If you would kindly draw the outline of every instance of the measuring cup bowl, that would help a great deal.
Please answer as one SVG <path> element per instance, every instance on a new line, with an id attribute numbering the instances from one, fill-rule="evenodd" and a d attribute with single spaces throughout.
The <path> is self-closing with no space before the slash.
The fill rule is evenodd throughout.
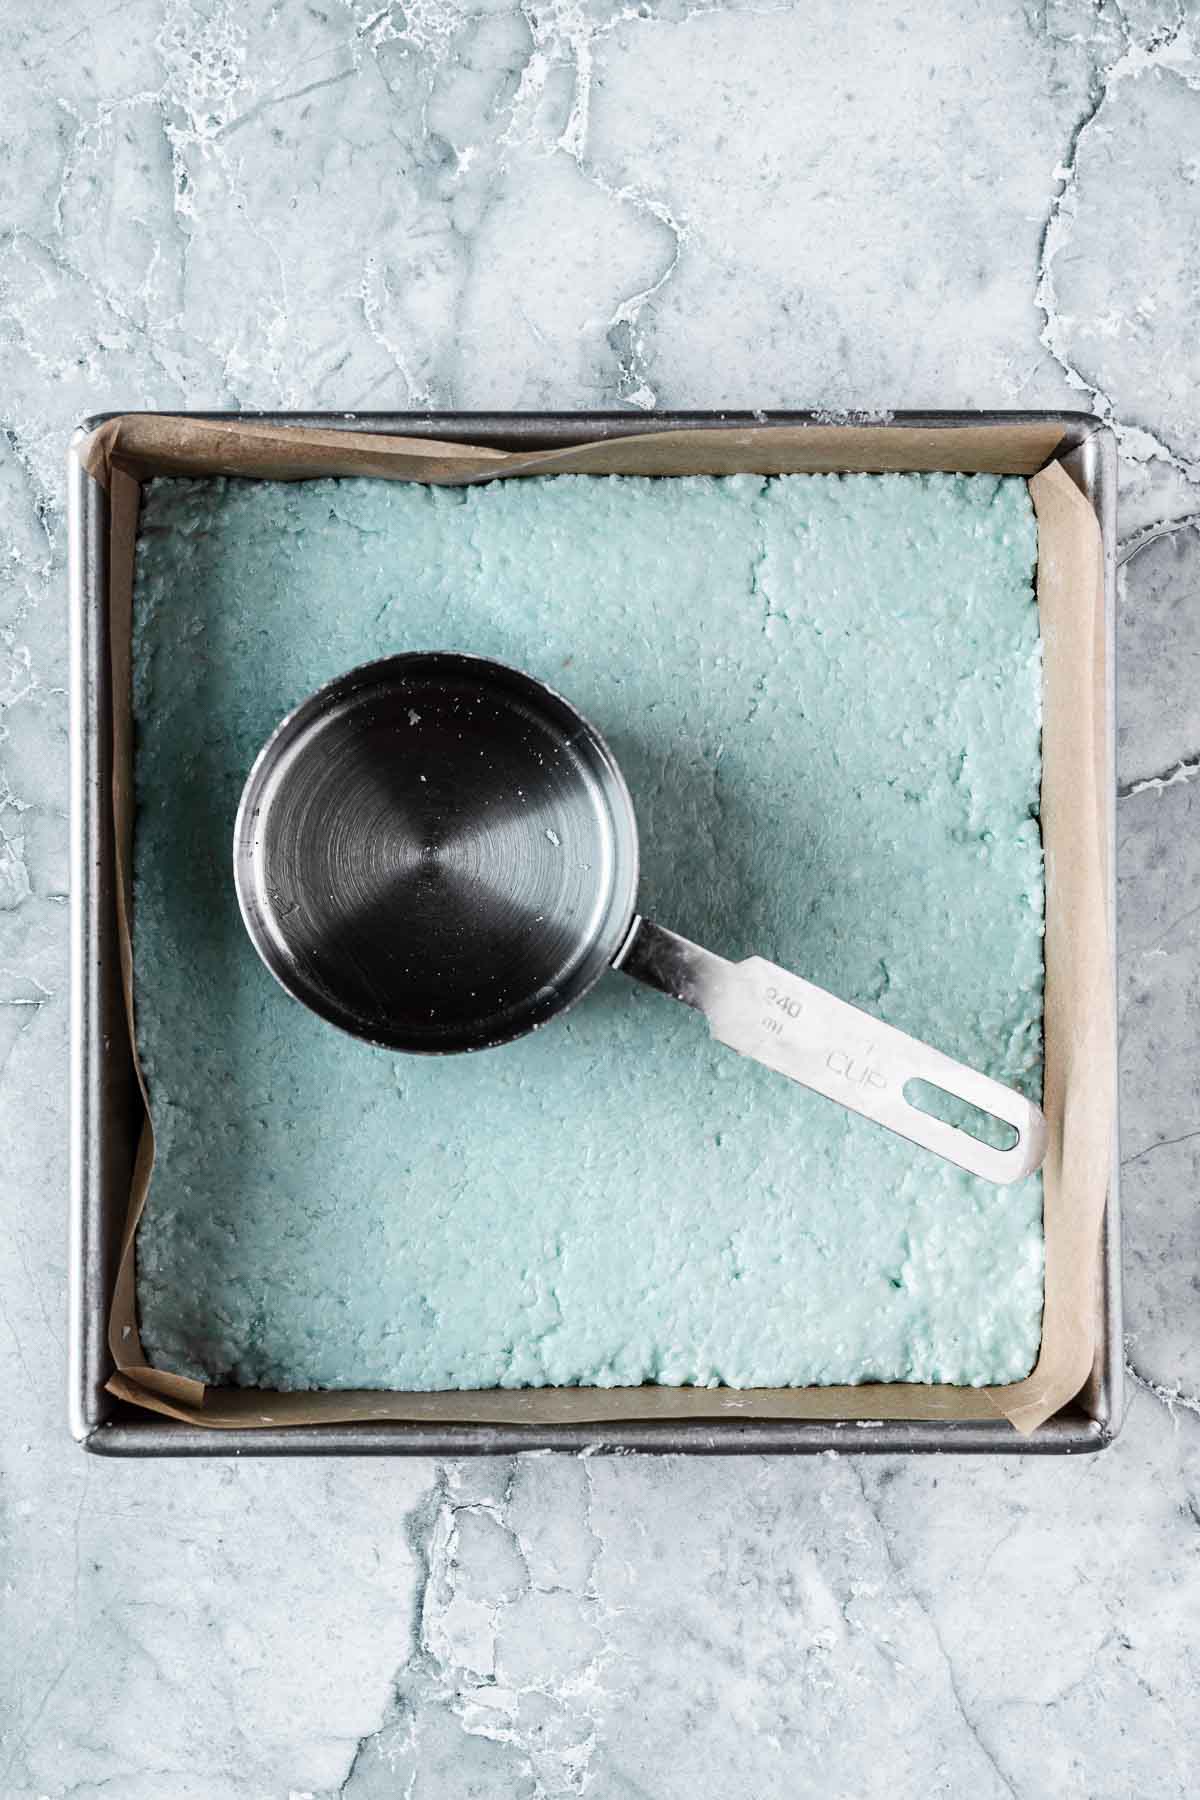
<path id="1" fill-rule="evenodd" d="M 281 984 L 325 1019 L 376 1044 L 406 1052 L 455 1052 L 496 1046 L 536 1028 L 582 997 L 611 965 L 627 939 L 637 900 L 638 840 L 632 801 L 612 753 L 564 699 L 518 670 L 466 654 L 414 652 L 359 667 L 321 688 L 286 717 L 258 756 L 246 784 L 235 826 L 234 875 L 243 917 L 256 948 Z"/>

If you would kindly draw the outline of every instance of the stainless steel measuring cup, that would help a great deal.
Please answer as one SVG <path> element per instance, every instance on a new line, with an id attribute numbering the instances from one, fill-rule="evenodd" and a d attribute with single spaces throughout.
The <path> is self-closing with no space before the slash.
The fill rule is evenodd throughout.
<path id="1" fill-rule="evenodd" d="M 320 689 L 285 718 L 261 751 L 248 777 L 235 825 L 234 870 L 239 903 L 251 940 L 280 984 L 324 1018 L 371 1042 L 405 1052 L 456 1052 L 498 1045 L 537 1028 L 580 999 L 608 968 L 617 968 L 703 1013 L 717 1040 L 988 1180 L 1007 1183 L 1036 1170 L 1045 1156 L 1046 1130 L 1041 1110 L 1023 1096 L 759 957 L 733 963 L 636 914 L 639 837 L 630 793 L 605 740 L 566 700 L 530 676 L 493 661 L 452 653 L 416 653 L 363 665 Z M 905 1092 L 922 1082 L 1005 1122 L 1016 1141 L 999 1150 L 918 1106 Z"/>

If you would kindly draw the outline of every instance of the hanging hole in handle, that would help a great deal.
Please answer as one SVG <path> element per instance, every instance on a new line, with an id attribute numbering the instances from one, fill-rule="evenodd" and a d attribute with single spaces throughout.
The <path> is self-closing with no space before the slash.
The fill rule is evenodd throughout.
<path id="1" fill-rule="evenodd" d="M 903 1098 L 914 1108 L 958 1129 L 987 1146 L 1005 1152 L 1017 1144 L 1020 1132 L 1008 1122 L 923 1079 L 914 1077 L 904 1084 Z"/>

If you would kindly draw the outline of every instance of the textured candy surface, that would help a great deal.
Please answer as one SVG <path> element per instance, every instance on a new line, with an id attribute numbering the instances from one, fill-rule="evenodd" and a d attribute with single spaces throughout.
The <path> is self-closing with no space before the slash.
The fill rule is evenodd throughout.
<path id="1" fill-rule="evenodd" d="M 723 1383 L 740 1386 L 892 1380 L 998 1383 L 1024 1375 L 1037 1355 L 1042 1299 L 1041 1178 L 993 1189 L 710 1042 L 698 1016 L 613 973 L 572 1013 L 518 1043 L 476 1055 L 424 1060 L 373 1050 L 313 1018 L 275 985 L 244 936 L 230 875 L 233 816 L 252 756 L 282 715 L 316 685 L 360 661 L 404 649 L 453 648 L 501 658 L 550 681 L 605 732 L 630 782 L 643 838 L 642 910 L 731 958 L 761 953 L 1033 1095 L 1040 1094 L 1043 877 L 1038 825 L 1041 660 L 1034 598 L 1035 524 L 1024 481 L 982 475 L 665 479 L 564 477 L 449 490 L 380 482 L 154 481 L 144 498 L 135 601 L 135 954 L 139 1041 L 152 1096 L 158 1160 L 138 1239 L 139 1317 L 151 1360 L 216 1382 L 256 1386 L 427 1389 L 533 1384 Z"/>

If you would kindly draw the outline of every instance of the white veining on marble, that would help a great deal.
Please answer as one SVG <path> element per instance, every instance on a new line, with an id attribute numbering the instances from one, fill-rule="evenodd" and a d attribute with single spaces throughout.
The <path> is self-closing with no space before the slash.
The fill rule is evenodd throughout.
<path id="1" fill-rule="evenodd" d="M 0 20 L 0 1179 L 0 1339 L 5 1357 L 0 1503 L 0 1796 L 87 1800 L 428 1800 L 592 1794 L 608 1800 L 871 1794 L 1104 1800 L 1192 1795 L 1200 1650 L 1200 1132 L 1197 776 L 1200 772 L 1200 374 L 1193 315 L 1200 282 L 1200 14 L 1192 0 L 1033 0 L 1015 7 L 664 0 L 328 0 L 69 0 L 54 10 L 8 7 Z M 64 442 L 81 415 L 108 407 L 722 406 L 818 405 L 834 415 L 909 406 L 1093 406 L 1112 420 L 1123 450 L 1119 813 L 1123 1138 L 1131 1408 L 1124 1436 L 1100 1458 L 1071 1462 L 529 1460 L 496 1464 L 127 1464 L 89 1460 L 66 1441 L 63 1413 L 66 959 Z"/>

